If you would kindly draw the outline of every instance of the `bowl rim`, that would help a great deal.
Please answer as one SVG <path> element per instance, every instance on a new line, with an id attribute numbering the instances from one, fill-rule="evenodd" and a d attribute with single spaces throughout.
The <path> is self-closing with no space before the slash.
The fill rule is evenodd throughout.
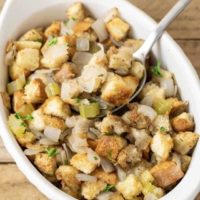
<path id="1" fill-rule="evenodd" d="M 0 111 L 0 124 L 2 128 L 2 133 L 0 133 L 2 137 L 3 142 L 6 148 L 11 155 L 14 159 L 18 167 L 26 176 L 30 182 L 34 185 L 44 194 L 50 199 L 55 200 L 63 200 L 65 199 L 74 200 L 76 199 L 67 194 L 63 192 L 52 184 L 42 175 L 40 173 L 33 165 L 23 153 L 15 138 L 11 135 L 9 130 L 7 124 L 3 123 L 5 117 L 6 118 L 5 112 Z M 196 174 L 199 170 L 200 164 L 197 160 L 200 152 L 200 142 L 198 142 L 192 157 L 191 167 L 193 172 L 189 171 L 182 180 L 175 188 L 163 197 L 160 199 L 165 200 L 170 200 L 175 199 L 188 200 L 193 199 L 195 195 L 199 192 L 200 184 L 200 178 L 195 179 L 192 185 L 189 183 L 186 184 L 186 179 L 192 181 L 191 179 L 196 177 Z M 197 98 L 200 99 L 200 85 L 199 78 L 196 72 L 191 63 L 182 50 L 172 38 L 165 32 L 161 39 L 169 41 L 173 47 L 180 54 L 187 64 L 188 69 L 192 75 L 195 85 L 197 92 L 198 90 Z M 147 20 L 149 24 L 153 27 L 155 27 L 157 23 L 149 16 L 144 12 L 131 3 L 127 0 L 118 0 L 118 3 L 122 5 L 131 7 L 132 9 L 136 11 L 143 16 L 144 20 Z M 4 6 L 0 16 L 0 30 L 3 30 L 2 27 L 3 26 L 6 14 L 9 10 L 15 0 L 7 0 Z M 109 0 L 109 4 L 115 5 L 115 0 Z M 3 108 L 3 102 L 1 97 L 0 100 L 0 108 Z M 182 186 L 188 186 L 190 193 L 185 191 L 186 188 Z M 82 1 L 84 4 L 84 0 Z"/>

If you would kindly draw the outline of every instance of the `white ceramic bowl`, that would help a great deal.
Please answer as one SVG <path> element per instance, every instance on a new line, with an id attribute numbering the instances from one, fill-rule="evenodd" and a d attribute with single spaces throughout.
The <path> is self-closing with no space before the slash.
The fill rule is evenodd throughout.
<path id="1" fill-rule="evenodd" d="M 17 38 L 21 34 L 31 28 L 47 24 L 56 19 L 65 19 L 65 9 L 75 1 L 73 0 L 7 0 L 0 18 L 0 92 L 5 90 L 7 78 L 7 71 L 3 61 L 4 61 L 4 52 L 6 44 L 9 40 Z M 198 76 L 191 64 L 180 48 L 171 38 L 167 33 L 162 38 L 156 45 L 153 50 L 154 55 L 161 60 L 164 65 L 172 72 L 175 74 L 176 79 L 182 98 L 189 101 L 190 105 L 190 111 L 194 116 L 196 124 L 196 132 L 200 133 L 200 88 Z M 7 149 L 16 162 L 19 168 L 36 187 L 50 199 L 55 200 L 70 200 L 74 199 L 54 186 L 43 177 L 30 162 L 23 153 L 20 147 L 11 133 L 8 128 L 6 115 L 1 98 L 0 100 L 0 119 L 1 135 Z M 153 20 L 140 10 L 124 0 L 81 0 L 96 18 L 100 17 L 105 14 L 106 11 L 113 7 L 118 7 L 124 19 L 125 19 L 133 26 L 133 35 L 137 38 L 141 38 L 145 39 L 156 24 Z M 191 164 L 185 176 L 179 184 L 170 192 L 161 199 L 163 200 L 192 200 L 199 191 L 200 187 L 200 161 L 199 157 L 200 153 L 200 144 L 199 141 L 194 152 Z"/>

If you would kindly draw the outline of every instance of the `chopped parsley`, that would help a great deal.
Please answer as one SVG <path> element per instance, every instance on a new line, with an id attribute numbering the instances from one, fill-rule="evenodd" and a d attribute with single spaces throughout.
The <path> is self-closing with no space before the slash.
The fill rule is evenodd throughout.
<path id="1" fill-rule="evenodd" d="M 78 20 L 74 17 L 72 17 L 72 20 L 74 21 Z"/>
<path id="2" fill-rule="evenodd" d="M 108 136 L 110 136 L 114 134 L 115 133 L 109 132 L 105 132 L 104 134 Z"/>
<path id="3" fill-rule="evenodd" d="M 25 127 L 26 127 L 26 123 L 24 122 L 23 122 L 19 125 Z"/>
<path id="4" fill-rule="evenodd" d="M 43 39 L 37 39 L 36 42 L 38 42 L 43 43 Z"/>
<path id="5" fill-rule="evenodd" d="M 58 40 L 56 37 L 53 37 L 50 41 L 49 39 L 48 46 L 52 46 L 57 44 Z"/>
<path id="6" fill-rule="evenodd" d="M 15 118 L 23 120 L 33 120 L 34 119 L 32 115 L 29 115 L 23 116 L 19 113 L 15 113 Z"/>
<path id="7" fill-rule="evenodd" d="M 166 130 L 165 127 L 161 126 L 163 127 L 160 127 L 160 131 L 163 132 L 167 131 Z"/>
<path id="8" fill-rule="evenodd" d="M 95 156 L 94 155 L 94 160 L 98 160 L 99 159 Z"/>
<path id="9" fill-rule="evenodd" d="M 81 99 L 78 97 L 73 99 L 77 102 L 75 103 L 79 103 L 77 104 L 81 103 Z"/>
<path id="10" fill-rule="evenodd" d="M 54 157 L 58 154 L 58 150 L 57 149 L 52 147 L 53 148 L 49 147 L 45 149 L 45 151 L 48 155 L 50 157 Z"/>
<path id="11" fill-rule="evenodd" d="M 114 186 L 116 185 L 107 184 L 105 188 L 104 187 L 103 192 L 108 192 L 116 187 Z"/>
<path id="12" fill-rule="evenodd" d="M 152 67 L 151 71 L 154 76 L 158 76 L 162 77 L 163 76 L 160 69 L 161 67 L 161 62 L 159 61 L 158 60 L 156 66 Z"/>

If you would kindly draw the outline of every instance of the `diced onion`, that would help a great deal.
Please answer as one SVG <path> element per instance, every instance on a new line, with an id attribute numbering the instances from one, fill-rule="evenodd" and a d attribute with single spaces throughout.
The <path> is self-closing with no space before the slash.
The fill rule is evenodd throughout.
<path id="1" fill-rule="evenodd" d="M 151 96 L 145 96 L 141 101 L 140 103 L 147 106 L 152 106 L 153 102 L 153 97 Z"/>
<path id="2" fill-rule="evenodd" d="M 119 166 L 116 166 L 117 171 L 117 175 L 120 181 L 124 181 L 125 180 L 127 175 L 125 171 Z"/>
<path id="3" fill-rule="evenodd" d="M 94 128 L 89 128 L 89 131 L 98 137 L 100 137 L 101 133 L 98 129 Z"/>
<path id="4" fill-rule="evenodd" d="M 58 142 L 59 140 L 59 138 L 61 134 L 61 130 L 60 129 L 47 126 L 48 127 L 45 127 L 44 131 L 44 135 L 49 139 L 54 142 Z"/>
<path id="5" fill-rule="evenodd" d="M 73 57 L 72 60 L 72 61 L 74 64 L 83 66 L 88 64 L 91 59 L 93 55 L 91 53 L 85 52 L 76 52 Z"/>
<path id="6" fill-rule="evenodd" d="M 109 173 L 115 170 L 111 162 L 108 160 L 102 157 L 101 158 L 101 164 L 100 162 L 101 166 L 106 173 Z"/>
<path id="7" fill-rule="evenodd" d="M 90 47 L 90 43 L 88 38 L 77 38 L 76 43 L 76 47 L 77 51 L 89 51 Z"/>
<path id="8" fill-rule="evenodd" d="M 100 158 L 98 154 L 94 151 L 92 149 L 88 148 L 87 151 L 87 156 L 88 160 L 95 164 L 100 165 Z"/>
<path id="9" fill-rule="evenodd" d="M 98 179 L 94 176 L 89 175 L 81 173 L 80 173 L 76 175 L 76 179 L 80 181 L 87 182 L 96 182 L 97 180 Z"/>
<path id="10" fill-rule="evenodd" d="M 30 156 L 35 155 L 43 151 L 44 150 L 36 149 L 38 150 L 34 149 L 25 149 L 24 152 L 25 155 Z"/>
<path id="11" fill-rule="evenodd" d="M 68 128 L 72 128 L 75 127 L 75 126 L 77 122 L 80 118 L 80 116 L 73 116 L 71 117 L 67 117 L 65 123 L 66 124 Z"/>
<path id="12" fill-rule="evenodd" d="M 57 145 L 58 143 L 57 142 L 53 142 L 53 141 L 46 138 L 42 138 L 39 140 L 39 144 L 44 145 L 49 145 L 47 146 L 52 145 Z"/>
<path id="13" fill-rule="evenodd" d="M 70 160 L 72 156 L 70 151 L 65 143 L 62 144 L 62 145 L 66 155 L 67 160 L 69 161 Z"/>
<path id="14" fill-rule="evenodd" d="M 142 115 L 149 117 L 152 121 L 156 118 L 157 114 L 155 110 L 149 106 L 143 105 L 139 105 L 138 108 L 137 112 L 140 114 L 144 114 Z"/>
<path id="15" fill-rule="evenodd" d="M 76 122 L 75 126 L 72 130 L 72 133 L 82 133 L 80 134 L 84 133 L 87 133 L 89 129 L 89 126 L 91 121 L 85 118 L 81 117 L 80 117 L 78 121 Z"/>
<path id="16" fill-rule="evenodd" d="M 99 39 L 100 43 L 101 42 L 107 39 L 108 37 L 108 33 L 107 33 L 105 25 L 103 20 L 101 19 L 99 19 L 95 21 L 92 25 L 93 26 L 91 26 L 97 35 Z"/>
<path id="17" fill-rule="evenodd" d="M 113 196 L 113 192 L 103 192 L 105 193 L 101 193 L 101 194 L 97 196 L 97 200 L 109 200 L 111 196 L 112 194 Z"/>
<path id="18" fill-rule="evenodd" d="M 174 83 L 173 79 L 162 79 L 160 82 L 161 89 L 162 87 L 165 91 L 165 96 L 168 97 L 172 97 L 174 94 L 175 86 L 174 88 Z"/>
<path id="19" fill-rule="evenodd" d="M 176 96 L 178 92 L 178 88 L 176 84 L 174 88 L 174 92 L 173 96 Z"/>

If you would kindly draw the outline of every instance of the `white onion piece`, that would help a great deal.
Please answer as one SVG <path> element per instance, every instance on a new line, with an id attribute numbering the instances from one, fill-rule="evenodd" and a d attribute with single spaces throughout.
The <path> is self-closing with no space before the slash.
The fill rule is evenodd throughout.
<path id="1" fill-rule="evenodd" d="M 87 135 L 88 139 L 96 140 L 97 138 L 97 137 L 94 133 L 88 132 Z"/>
<path id="2" fill-rule="evenodd" d="M 138 105 L 138 110 L 136 111 L 140 114 L 144 114 L 142 115 L 149 117 L 152 121 L 156 118 L 157 114 L 155 110 L 149 106 L 143 105 Z"/>
<path id="3" fill-rule="evenodd" d="M 128 74 L 128 70 L 120 68 L 116 70 L 115 69 L 115 73 L 119 75 L 124 76 Z"/>
<path id="4" fill-rule="evenodd" d="M 50 75 L 46 73 L 47 74 L 41 73 L 37 73 L 37 70 L 36 72 L 32 74 L 28 77 L 28 81 L 34 80 L 37 79 L 41 79 L 44 84 L 46 85 L 50 83 L 54 82 L 54 81 Z"/>
<path id="5" fill-rule="evenodd" d="M 91 53 L 85 52 L 76 52 L 73 57 L 72 60 L 72 61 L 74 64 L 83 66 L 88 64 L 91 59 L 93 55 Z"/>
<path id="6" fill-rule="evenodd" d="M 58 143 L 53 141 L 46 138 L 43 138 L 39 140 L 39 144 L 44 145 L 57 145 Z"/>
<path id="7" fill-rule="evenodd" d="M 66 25 L 68 29 L 73 29 L 78 22 L 78 21 L 73 19 L 69 19 L 67 23 L 66 24 Z"/>
<path id="8" fill-rule="evenodd" d="M 106 15 L 105 19 L 104 17 L 104 22 L 106 23 L 110 21 L 114 18 L 119 16 L 120 15 L 119 12 L 118 8 L 114 7 L 115 8 L 110 9 Z"/>
<path id="9" fill-rule="evenodd" d="M 101 164 L 100 162 L 101 166 L 106 173 L 109 173 L 115 170 L 112 163 L 108 160 L 102 157 L 101 158 Z"/>
<path id="10" fill-rule="evenodd" d="M 50 127 L 46 126 L 48 127 L 45 127 L 44 131 L 44 135 L 50 140 L 54 142 L 58 142 L 61 134 L 61 130 L 57 128 Z"/>
<path id="11" fill-rule="evenodd" d="M 74 128 L 72 130 L 72 134 L 77 134 L 77 133 L 79 134 L 86 133 L 88 132 L 91 121 L 85 118 L 81 117 L 79 117 L 79 119 L 76 123 Z"/>
<path id="12" fill-rule="evenodd" d="M 98 154 L 94 151 L 92 149 L 88 148 L 87 151 L 87 156 L 88 160 L 95 164 L 97 164 L 99 167 L 101 159 L 100 158 Z"/>
<path id="13" fill-rule="evenodd" d="M 98 137 L 100 137 L 101 133 L 98 129 L 94 128 L 89 128 L 89 130 L 90 132 Z"/>
<path id="14" fill-rule="evenodd" d="M 141 101 L 140 103 L 144 105 L 149 106 L 151 107 L 153 103 L 153 97 L 151 96 L 145 96 Z"/>
<path id="15" fill-rule="evenodd" d="M 178 86 L 176 84 L 174 88 L 174 92 L 173 96 L 177 96 L 178 90 Z"/>
<path id="16" fill-rule="evenodd" d="M 67 126 L 67 127 L 71 128 L 75 127 L 76 124 L 79 119 L 80 121 L 80 116 L 73 116 L 71 117 L 67 117 L 65 123 Z"/>
<path id="17" fill-rule="evenodd" d="M 149 193 L 145 195 L 144 200 L 158 200 L 158 199 L 153 193 Z"/>
<path id="18" fill-rule="evenodd" d="M 76 175 L 76 179 L 80 181 L 87 182 L 96 182 L 97 180 L 98 179 L 94 176 L 89 175 L 81 173 L 80 173 Z"/>
<path id="19" fill-rule="evenodd" d="M 89 51 L 90 47 L 90 43 L 88 38 L 77 38 L 76 43 L 76 47 L 77 51 Z"/>
<path id="20" fill-rule="evenodd" d="M 35 155 L 43 151 L 44 150 L 39 149 L 35 150 L 37 149 L 25 149 L 24 152 L 25 155 L 30 156 Z"/>
<path id="21" fill-rule="evenodd" d="M 60 154 L 62 163 L 64 166 L 66 163 L 66 161 L 69 161 L 64 150 L 61 150 Z"/>
<path id="22" fill-rule="evenodd" d="M 104 21 L 101 19 L 99 19 L 95 21 L 92 25 L 93 26 L 91 26 L 97 35 L 99 39 L 100 43 L 101 42 L 107 39 L 108 38 L 108 34 L 106 29 Z"/>
<path id="23" fill-rule="evenodd" d="M 72 155 L 70 151 L 65 143 L 62 144 L 62 145 L 66 155 L 67 160 L 69 161 L 71 159 Z"/>
<path id="24" fill-rule="evenodd" d="M 174 90 L 175 90 L 174 86 L 174 82 L 173 79 L 162 79 L 160 82 L 160 87 L 164 89 L 165 91 L 165 96 L 168 97 L 172 97 L 174 94 Z"/>
<path id="25" fill-rule="evenodd" d="M 113 192 L 105 192 L 100 194 L 96 197 L 97 199 L 98 200 L 109 200 L 110 198 L 113 194 Z"/>
<path id="26" fill-rule="evenodd" d="M 121 181 L 124 181 L 125 180 L 127 175 L 125 171 L 119 166 L 116 166 L 118 179 Z"/>

